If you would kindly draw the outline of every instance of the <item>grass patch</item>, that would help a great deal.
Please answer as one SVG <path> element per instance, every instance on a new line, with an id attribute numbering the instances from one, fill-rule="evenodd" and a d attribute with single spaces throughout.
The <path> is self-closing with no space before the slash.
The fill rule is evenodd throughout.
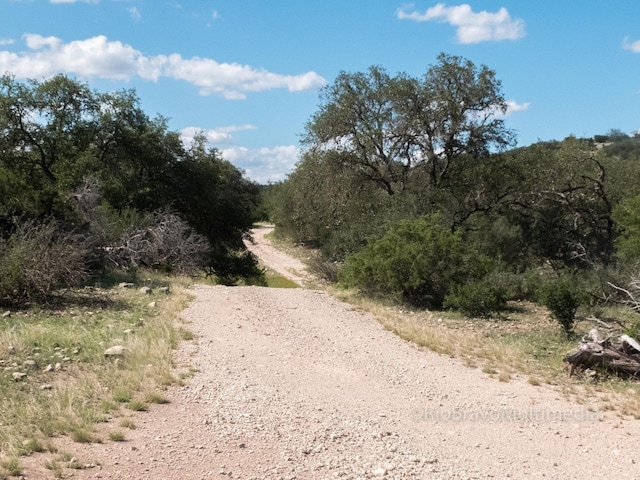
<path id="1" fill-rule="evenodd" d="M 91 443 L 95 440 L 89 431 L 80 428 L 71 432 L 71 438 L 74 442 L 79 443 Z"/>
<path id="2" fill-rule="evenodd" d="M 156 398 L 157 390 L 178 381 L 172 376 L 173 351 L 184 336 L 177 316 L 189 300 L 185 290 L 189 280 L 172 279 L 170 294 L 160 291 L 158 287 L 168 285 L 169 279 L 151 274 L 134 288 L 126 289 L 108 285 L 61 292 L 47 307 L 34 306 L 15 312 L 0 320 L 0 443 L 0 450 L 8 459 L 39 451 L 51 436 L 67 435 L 77 442 L 96 441 L 93 434 L 95 424 L 106 421 L 124 407 L 145 410 L 147 403 L 136 404 L 136 398 Z M 115 345 L 125 346 L 125 355 L 115 358 L 105 357 L 104 350 Z M 156 301 L 163 307 L 149 310 L 149 301 Z M 13 372 L 26 373 L 18 382 L 13 378 Z M 140 292 L 142 286 L 151 286 L 151 294 Z M 2 467 L 1 473 L 6 476 L 7 467 Z"/>
<path id="3" fill-rule="evenodd" d="M 4 460 L 0 461 L 0 473 L 4 476 L 10 476 L 17 477 L 21 475 L 21 469 L 19 459 L 14 457 Z"/>
<path id="4" fill-rule="evenodd" d="M 190 341 L 195 339 L 195 335 L 192 331 L 188 329 L 183 327 L 179 327 L 178 330 L 179 335 L 182 340 Z"/>
<path id="5" fill-rule="evenodd" d="M 120 403 L 126 403 L 132 400 L 133 394 L 132 390 L 123 388 L 117 388 L 114 392 L 112 397 L 115 402 Z"/>
<path id="6" fill-rule="evenodd" d="M 265 271 L 266 286 L 270 288 L 301 288 L 298 284 L 291 280 L 277 273 L 270 270 Z"/>
<path id="7" fill-rule="evenodd" d="M 150 392 L 145 395 L 145 400 L 147 403 L 156 404 L 166 404 L 170 403 L 169 399 L 165 396 L 158 392 Z"/>
<path id="8" fill-rule="evenodd" d="M 41 441 L 37 438 L 32 438 L 22 441 L 22 447 L 20 451 L 20 455 L 29 455 L 33 453 L 37 453 L 45 451 L 45 449 Z"/>
<path id="9" fill-rule="evenodd" d="M 123 419 L 120 423 L 120 426 L 131 430 L 135 430 L 137 427 L 134 421 L 128 418 L 127 419 Z"/>
<path id="10" fill-rule="evenodd" d="M 125 436 L 123 432 L 118 430 L 117 431 L 113 431 L 109 432 L 109 439 L 112 441 L 117 442 L 121 442 L 125 441 Z"/>
<path id="11" fill-rule="evenodd" d="M 129 410 L 135 411 L 139 412 L 148 411 L 148 404 L 142 401 L 136 400 L 130 402 L 126 405 Z"/>

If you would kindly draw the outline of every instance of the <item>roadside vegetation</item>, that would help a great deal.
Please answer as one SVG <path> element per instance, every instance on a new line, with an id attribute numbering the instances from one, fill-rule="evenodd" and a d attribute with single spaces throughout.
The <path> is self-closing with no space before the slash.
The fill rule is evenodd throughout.
<path id="1" fill-rule="evenodd" d="M 178 314 L 187 304 L 189 298 L 184 289 L 189 280 L 175 277 L 171 279 L 146 271 L 137 284 L 130 283 L 97 285 L 57 292 L 46 305 L 36 305 L 4 311 L 0 324 L 0 456 L 0 478 L 19 475 L 21 458 L 39 452 L 48 452 L 43 461 L 49 462 L 54 476 L 65 468 L 82 468 L 70 464 L 74 452 L 59 451 L 58 437 L 66 436 L 75 442 L 104 442 L 125 440 L 127 429 L 136 428 L 130 412 L 149 409 L 152 405 L 166 402 L 165 389 L 182 381 L 173 359 L 173 351 L 181 340 L 192 338 L 187 326 L 177 320 Z M 121 352 L 109 356 L 108 348 L 123 347 Z"/>
<path id="2" fill-rule="evenodd" d="M 286 180 L 263 190 L 264 206 L 280 237 L 317 251 L 310 268 L 359 302 L 372 300 L 413 314 L 383 321 L 384 325 L 420 345 L 457 356 L 484 359 L 487 370 L 500 372 L 507 381 L 510 368 L 529 376 L 532 383 L 553 382 L 563 370 L 563 358 L 591 328 L 598 327 L 605 337 L 625 333 L 638 339 L 640 284 L 640 133 L 615 130 L 590 138 L 573 137 L 517 148 L 515 132 L 508 129 L 505 117 L 508 107 L 495 72 L 463 58 L 442 54 L 420 79 L 401 73 L 391 75 L 379 66 L 363 72 L 343 72 L 322 93 L 320 106 L 305 127 L 304 148 L 299 163 Z M 607 369 L 585 372 L 588 382 L 616 379 Z M 636 384 L 623 381 L 622 388 L 637 396 Z M 637 401 L 629 411 L 640 414 Z"/>
<path id="3" fill-rule="evenodd" d="M 176 318 L 188 299 L 183 286 L 195 280 L 228 284 L 266 281 L 256 260 L 242 244 L 254 220 L 260 189 L 197 135 L 191 144 L 184 144 L 177 132 L 169 131 L 164 117 L 149 118 L 132 90 L 101 93 L 62 74 L 42 81 L 17 82 L 11 75 L 0 76 L 0 316 L 0 479 L 20 475 L 22 457 L 38 452 L 49 452 L 47 466 L 55 477 L 61 477 L 65 468 L 81 468 L 71 452 L 56 452 L 56 439 L 62 435 L 76 442 L 123 441 L 135 424 L 127 415 L 167 401 L 164 389 L 181 380 L 174 370 L 171 353 L 180 340 L 194 337 Z M 120 417 L 123 421 L 100 428 L 99 424 Z"/>

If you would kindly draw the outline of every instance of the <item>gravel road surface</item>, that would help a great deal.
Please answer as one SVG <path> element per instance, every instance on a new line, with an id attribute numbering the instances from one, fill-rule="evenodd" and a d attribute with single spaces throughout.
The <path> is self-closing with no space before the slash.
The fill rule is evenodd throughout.
<path id="1" fill-rule="evenodd" d="M 520 377 L 503 383 L 452 358 L 421 350 L 383 329 L 371 315 L 362 313 L 322 291 L 307 289 L 273 289 L 254 287 L 196 286 L 191 290 L 195 298 L 183 315 L 197 339 L 184 344 L 176 354 L 179 367 L 199 370 L 184 386 L 169 390 L 170 404 L 153 406 L 149 412 L 136 414 L 137 429 L 127 433 L 127 441 L 79 446 L 81 461 L 100 462 L 100 466 L 78 471 L 74 478 L 135 479 L 481 479 L 581 479 L 592 478 L 640 479 L 640 422 L 588 410 L 585 406 L 567 401 L 551 387 L 530 385 Z M 255 236 L 257 253 L 266 264 L 302 283 L 309 279 L 302 265 L 269 247 L 262 228 Z"/>

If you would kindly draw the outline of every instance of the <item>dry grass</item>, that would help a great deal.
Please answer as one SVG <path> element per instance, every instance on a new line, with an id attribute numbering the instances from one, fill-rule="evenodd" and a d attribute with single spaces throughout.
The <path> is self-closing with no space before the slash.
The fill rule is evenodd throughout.
<path id="1" fill-rule="evenodd" d="M 148 401 L 157 404 L 167 401 L 160 391 L 178 380 L 173 375 L 173 351 L 185 335 L 177 314 L 184 309 L 189 299 L 186 293 L 187 280 L 172 280 L 171 295 L 154 288 L 165 283 L 165 279 L 151 277 L 143 283 L 152 287 L 151 296 L 137 289 L 97 288 L 67 293 L 54 308 L 37 308 L 16 312 L 0 320 L 0 443 L 0 479 L 18 470 L 20 457 L 43 449 L 42 445 L 52 444 L 51 437 L 65 435 L 78 443 L 102 441 L 95 433 L 97 424 L 121 415 L 127 409 L 140 410 L 148 407 Z M 126 354 L 118 359 L 103 356 L 105 349 L 114 345 L 124 345 Z M 16 372 L 28 374 L 16 382 L 12 375 Z M 51 461 L 52 470 L 59 471 L 59 462 Z"/>
<path id="2" fill-rule="evenodd" d="M 552 320 L 545 309 L 530 303 L 517 303 L 504 318 L 491 320 L 467 318 L 453 312 L 416 311 L 366 298 L 353 291 L 331 289 L 332 293 L 360 310 L 372 313 L 384 327 L 417 346 L 462 360 L 469 368 L 478 368 L 498 381 L 508 382 L 518 375 L 524 376 L 530 385 L 537 386 L 546 384 L 558 389 L 568 398 L 602 411 L 611 411 L 618 415 L 640 418 L 640 386 L 635 382 L 614 377 L 593 376 L 588 374 L 570 377 L 562 358 L 577 345 L 578 339 L 566 340 L 556 322 Z M 594 326 L 585 320 L 576 324 L 577 336 L 585 334 Z"/>

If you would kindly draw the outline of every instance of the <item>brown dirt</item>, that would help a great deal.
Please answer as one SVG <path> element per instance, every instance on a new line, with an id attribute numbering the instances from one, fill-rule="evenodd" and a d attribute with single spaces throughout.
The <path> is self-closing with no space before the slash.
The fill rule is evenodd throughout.
<path id="1" fill-rule="evenodd" d="M 640 422 L 609 417 L 566 400 L 550 387 L 534 387 L 519 377 L 503 383 L 452 358 L 419 349 L 384 330 L 375 319 L 319 290 L 194 286 L 194 300 L 182 315 L 198 339 L 184 343 L 176 354 L 181 369 L 192 367 L 200 370 L 182 386 L 169 390 L 170 404 L 153 406 L 149 412 L 135 414 L 137 429 L 126 433 L 127 441 L 68 446 L 81 462 L 101 465 L 74 472 L 74 478 L 133 479 L 367 479 L 371 478 L 420 479 L 550 478 L 557 479 L 609 478 L 626 479 L 640 478 Z M 254 236 L 258 246 L 254 248 L 265 264 L 302 282 L 309 279 L 302 266 L 267 245 L 264 228 Z"/>

